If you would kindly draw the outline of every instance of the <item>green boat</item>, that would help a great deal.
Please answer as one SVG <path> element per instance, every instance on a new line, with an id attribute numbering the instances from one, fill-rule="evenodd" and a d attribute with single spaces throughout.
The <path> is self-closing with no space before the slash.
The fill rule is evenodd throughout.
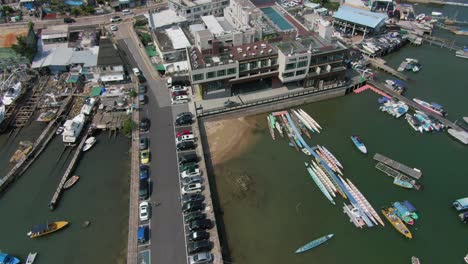
<path id="1" fill-rule="evenodd" d="M 299 248 L 294 252 L 297 253 L 295 254 L 304 252 L 316 247 L 324 243 L 330 239 L 335 235 L 333 234 L 329 234 L 327 235 L 314 240 Z"/>

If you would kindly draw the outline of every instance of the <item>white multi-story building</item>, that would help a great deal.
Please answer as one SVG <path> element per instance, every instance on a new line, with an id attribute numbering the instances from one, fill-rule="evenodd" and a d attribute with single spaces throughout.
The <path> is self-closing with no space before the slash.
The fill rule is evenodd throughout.
<path id="1" fill-rule="evenodd" d="M 230 0 L 192 0 L 194 1 L 188 0 L 169 0 L 169 5 L 170 9 L 175 11 L 178 15 L 183 17 L 190 21 L 198 20 L 203 16 L 213 15 L 216 16 L 222 16 L 224 8 L 228 6 Z"/>

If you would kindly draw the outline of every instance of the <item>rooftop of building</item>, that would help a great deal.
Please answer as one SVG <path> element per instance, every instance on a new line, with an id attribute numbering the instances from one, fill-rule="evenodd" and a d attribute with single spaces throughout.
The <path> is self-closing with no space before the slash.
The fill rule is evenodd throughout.
<path id="1" fill-rule="evenodd" d="M 178 15 L 175 11 L 168 9 L 155 13 L 147 14 L 144 16 L 148 18 L 148 19 L 151 26 L 156 29 L 159 28 L 170 26 L 170 25 L 187 21 L 187 19 L 183 17 Z M 151 19 L 150 17 L 151 14 Z"/>
<path id="2" fill-rule="evenodd" d="M 381 13 L 377 13 L 362 9 L 346 5 L 343 5 L 334 13 L 333 17 L 337 19 L 348 21 L 353 23 L 373 28 L 377 27 L 377 26 L 388 18 L 387 14 Z"/>
<path id="3" fill-rule="evenodd" d="M 157 40 L 159 44 L 159 45 L 163 51 L 182 49 L 186 47 L 190 47 L 191 45 L 190 41 L 189 40 L 182 29 L 180 27 L 174 26 L 173 27 L 163 30 L 159 30 L 155 32 Z"/>
<path id="4" fill-rule="evenodd" d="M 321 53 L 323 52 L 343 49 L 347 48 L 342 44 L 336 41 L 326 40 L 314 34 L 310 37 L 303 39 L 298 39 L 290 41 L 281 42 L 272 44 L 284 54 L 305 53 L 310 51 L 312 54 L 317 53 Z"/>
<path id="5" fill-rule="evenodd" d="M 220 2 L 223 0 L 172 0 L 171 2 L 181 5 L 189 7 L 195 7 L 195 6 L 208 4 L 214 2 Z"/>
<path id="6" fill-rule="evenodd" d="M 41 32 L 42 39 L 46 39 L 60 37 L 62 37 L 64 35 L 65 38 L 68 34 L 68 25 L 66 24 L 62 25 L 58 25 L 48 26 L 45 30 L 44 28 Z"/>
<path id="7" fill-rule="evenodd" d="M 97 66 L 103 67 L 112 66 L 118 66 L 123 65 L 123 63 L 120 57 L 116 47 L 114 45 L 108 38 L 101 38 L 100 43 L 100 48 L 99 53 L 97 59 Z"/>
<path id="8" fill-rule="evenodd" d="M 233 31 L 235 30 L 234 26 L 233 26 L 223 17 L 216 17 L 212 15 L 208 15 L 210 16 L 202 16 L 201 18 L 203 22 L 209 31 L 214 35 L 221 35 L 228 32 Z"/>

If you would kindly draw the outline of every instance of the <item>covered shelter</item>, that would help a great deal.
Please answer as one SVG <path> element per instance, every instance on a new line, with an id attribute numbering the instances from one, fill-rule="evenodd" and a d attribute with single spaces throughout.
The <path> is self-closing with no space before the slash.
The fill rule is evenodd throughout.
<path id="1" fill-rule="evenodd" d="M 335 26 L 344 27 L 344 31 L 351 30 L 351 35 L 354 35 L 356 31 L 362 32 L 364 36 L 369 33 L 377 33 L 381 31 L 385 26 L 385 21 L 388 17 L 387 14 L 381 13 L 377 13 L 366 10 L 345 5 L 342 5 L 338 10 L 333 16 L 334 19 L 333 24 Z"/>

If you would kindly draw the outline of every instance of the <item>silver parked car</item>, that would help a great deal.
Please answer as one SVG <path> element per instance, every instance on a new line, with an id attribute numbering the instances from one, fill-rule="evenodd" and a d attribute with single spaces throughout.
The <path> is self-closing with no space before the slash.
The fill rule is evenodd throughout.
<path id="1" fill-rule="evenodd" d="M 213 255 L 209 252 L 202 252 L 191 256 L 189 256 L 189 263 L 192 264 L 199 264 L 212 263 L 213 259 Z"/>

